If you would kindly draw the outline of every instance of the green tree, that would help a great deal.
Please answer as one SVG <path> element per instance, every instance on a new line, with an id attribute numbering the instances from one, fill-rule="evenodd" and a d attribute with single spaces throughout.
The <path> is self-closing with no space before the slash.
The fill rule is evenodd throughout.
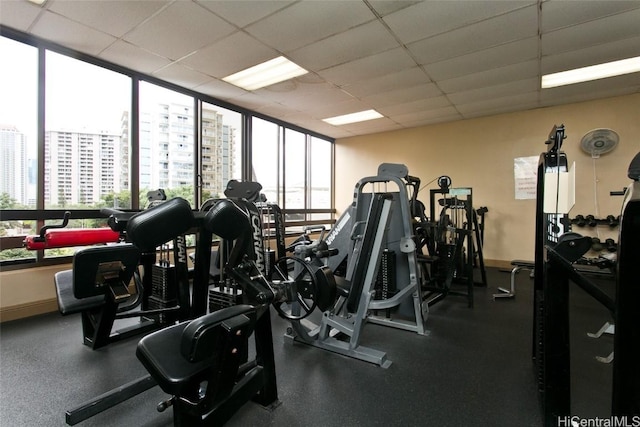
<path id="1" fill-rule="evenodd" d="M 8 193 L 4 192 L 3 192 L 1 193 L 0 194 L 0 209 L 15 209 L 17 204 L 17 201 L 11 197 Z"/>

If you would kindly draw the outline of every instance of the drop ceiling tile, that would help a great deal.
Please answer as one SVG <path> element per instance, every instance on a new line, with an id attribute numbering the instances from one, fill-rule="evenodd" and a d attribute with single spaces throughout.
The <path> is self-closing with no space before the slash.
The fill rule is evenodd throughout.
<path id="1" fill-rule="evenodd" d="M 541 29 L 543 33 L 549 32 L 553 30 L 578 24 L 583 23 L 640 7 L 640 3 L 635 1 L 595 0 L 581 2 L 578 8 L 574 2 L 562 0 L 551 0 L 549 1 L 544 1 L 541 6 Z"/>
<path id="2" fill-rule="evenodd" d="M 608 62 L 636 56 L 640 53 L 640 36 L 623 40 L 592 46 L 568 52 L 547 56 L 541 57 L 541 70 L 542 74 L 546 74 Z"/>
<path id="3" fill-rule="evenodd" d="M 305 112 L 318 119 L 322 119 L 368 110 L 372 108 L 372 106 L 360 100 L 350 98 L 349 100 L 342 102 L 335 103 L 330 105 L 324 104 L 315 104 L 305 111 Z"/>
<path id="4" fill-rule="evenodd" d="M 623 95 L 637 92 L 640 87 L 640 72 L 624 75 L 559 87 L 541 90 L 541 101 L 547 105 L 554 105 L 558 103 L 575 102 L 606 97 Z"/>
<path id="5" fill-rule="evenodd" d="M 538 76 L 539 73 L 537 60 L 531 60 L 498 68 L 482 71 L 451 79 L 442 80 L 438 81 L 438 85 L 446 94 L 461 92 L 471 90 L 475 88 L 482 87 L 492 86 Z"/>
<path id="6" fill-rule="evenodd" d="M 420 64 L 430 64 L 481 50 L 532 37 L 537 36 L 537 10 L 535 6 L 530 6 L 446 33 L 409 44 L 408 48 Z"/>
<path id="7" fill-rule="evenodd" d="M 212 79 L 194 88 L 194 90 L 209 96 L 229 102 L 233 99 L 241 96 L 247 93 L 246 91 L 228 83 L 217 79 Z"/>
<path id="8" fill-rule="evenodd" d="M 231 35 L 208 46 L 201 49 L 180 61 L 182 63 L 190 67 L 198 70 L 213 77 L 222 78 L 244 69 L 279 56 L 278 52 L 256 40 L 245 33 L 238 31 Z"/>
<path id="9" fill-rule="evenodd" d="M 177 60 L 236 31 L 236 28 L 197 4 L 190 1 L 177 1 L 125 35 L 124 39 L 145 49 L 173 60 Z"/>
<path id="10" fill-rule="evenodd" d="M 509 43 L 488 49 L 482 50 L 448 60 L 428 65 L 424 67 L 430 77 L 435 81 L 445 80 L 498 68 L 518 63 L 537 59 L 538 55 L 538 37 L 532 37 L 527 39 Z"/>
<path id="11" fill-rule="evenodd" d="M 534 92 L 520 93 L 502 97 L 489 98 L 462 104 L 456 104 L 457 110 L 465 117 L 478 117 L 482 115 L 489 115 L 488 112 L 500 110 L 501 112 L 512 111 L 517 111 L 521 105 L 529 106 L 538 104 L 538 91 L 532 91 Z"/>
<path id="12" fill-rule="evenodd" d="M 374 78 L 403 70 L 416 66 L 415 62 L 402 47 L 397 47 L 386 51 L 355 60 L 326 69 L 318 71 L 319 75 L 339 86 L 347 85 L 369 79 Z"/>
<path id="13" fill-rule="evenodd" d="M 525 93 L 534 92 L 539 89 L 540 81 L 538 77 L 506 83 L 493 86 L 482 87 L 466 91 L 448 94 L 448 98 L 456 105 L 461 104 L 467 104 L 481 102 L 488 100 Z"/>
<path id="14" fill-rule="evenodd" d="M 0 1 L 0 24 L 5 25 L 20 31 L 28 31 L 29 29 L 43 9 L 32 3 L 16 1 Z"/>
<path id="15" fill-rule="evenodd" d="M 149 52 L 122 40 L 118 40 L 100 53 L 98 57 L 114 63 L 137 71 L 143 73 L 149 74 L 156 70 L 171 64 L 169 60 L 165 58 Z"/>
<path id="16" fill-rule="evenodd" d="M 304 111 L 310 108 L 313 109 L 315 104 L 328 105 L 349 101 L 353 98 L 339 89 L 326 83 L 322 84 L 306 84 L 295 82 L 291 82 L 296 84 L 290 90 L 284 91 L 273 91 L 268 88 L 262 89 L 255 93 L 271 101 L 283 104 L 300 111 Z"/>
<path id="17" fill-rule="evenodd" d="M 91 1 L 54 1 L 48 6 L 48 10 L 64 16 L 72 20 L 119 38 L 171 2 L 165 0 L 143 1 L 99 0 Z"/>
<path id="18" fill-rule="evenodd" d="M 383 106 L 376 108 L 380 113 L 386 116 L 392 117 L 410 114 L 417 112 L 423 112 L 429 110 L 436 110 L 446 108 L 450 108 L 452 105 L 449 99 L 445 96 L 439 96 L 435 97 L 432 97 L 406 103 L 397 104 L 389 106 Z"/>
<path id="19" fill-rule="evenodd" d="M 615 15 L 573 26 L 542 34 L 541 40 L 542 54 L 543 56 L 555 54 L 588 47 L 596 45 L 625 39 L 640 36 L 640 8 L 629 11 L 629 13 Z"/>
<path id="20" fill-rule="evenodd" d="M 153 73 L 153 76 L 161 79 L 181 86 L 185 88 L 192 89 L 205 83 L 210 81 L 210 77 L 197 71 L 193 70 L 178 63 L 173 63 Z"/>
<path id="21" fill-rule="evenodd" d="M 459 1 L 425 1 L 386 16 L 384 20 L 404 44 L 410 43 L 459 28 L 536 3 L 533 1 Z"/>
<path id="22" fill-rule="evenodd" d="M 425 126 L 435 124 L 452 122 L 464 119 L 464 117 L 459 113 L 455 113 L 453 114 L 435 117 L 427 117 L 414 121 L 403 123 L 405 128 L 413 128 L 421 126 Z"/>
<path id="23" fill-rule="evenodd" d="M 267 1 L 261 0 L 197 0 L 195 1 L 227 21 L 241 28 L 247 25 L 257 21 L 295 3 L 295 1 L 283 1 L 271 0 Z"/>
<path id="24" fill-rule="evenodd" d="M 260 41 L 283 52 L 288 52 L 369 21 L 376 18 L 363 2 L 341 1 L 301 1 L 246 27 L 246 31 Z"/>
<path id="25" fill-rule="evenodd" d="M 59 15 L 49 12 L 45 12 L 33 27 L 32 33 L 37 36 L 75 50 L 92 55 L 96 55 L 112 43 L 116 41 L 114 37 L 77 23 Z"/>
<path id="26" fill-rule="evenodd" d="M 373 21 L 321 40 L 289 53 L 289 58 L 304 68 L 315 71 L 319 71 L 333 66 L 369 56 L 396 47 L 397 43 L 380 22 Z"/>
<path id="27" fill-rule="evenodd" d="M 409 86 L 415 86 L 432 83 L 421 68 L 415 66 L 398 72 L 387 74 L 383 76 L 371 79 L 362 78 L 359 82 L 341 87 L 354 96 L 361 98 L 383 92 L 387 92 Z"/>
<path id="28" fill-rule="evenodd" d="M 389 106 L 427 98 L 440 96 L 442 94 L 435 84 L 429 83 L 395 90 L 386 92 L 379 93 L 362 98 L 362 100 L 378 107 Z"/>
<path id="29" fill-rule="evenodd" d="M 375 133 L 394 130 L 401 129 L 400 125 L 385 117 L 356 123 L 347 124 L 339 126 L 339 127 L 352 132 L 360 134 L 366 134 Z"/>
<path id="30" fill-rule="evenodd" d="M 373 7 L 378 14 L 383 17 L 387 15 L 410 6 L 420 3 L 420 1 L 416 0 L 369 0 L 369 4 Z"/>
<path id="31" fill-rule="evenodd" d="M 393 120 L 401 124 L 415 123 L 420 121 L 438 119 L 436 118 L 456 116 L 461 117 L 455 107 L 451 106 L 448 106 L 440 108 L 419 111 L 415 111 L 410 113 L 388 116 Z"/>

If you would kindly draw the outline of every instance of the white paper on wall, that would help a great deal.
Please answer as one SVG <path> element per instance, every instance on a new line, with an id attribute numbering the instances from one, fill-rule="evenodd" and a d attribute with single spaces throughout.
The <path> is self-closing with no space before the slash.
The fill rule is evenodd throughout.
<path id="1" fill-rule="evenodd" d="M 537 168 L 538 169 L 539 156 L 530 156 L 528 157 L 524 157 L 514 158 L 514 169 L 515 191 L 515 199 L 536 199 Z"/>

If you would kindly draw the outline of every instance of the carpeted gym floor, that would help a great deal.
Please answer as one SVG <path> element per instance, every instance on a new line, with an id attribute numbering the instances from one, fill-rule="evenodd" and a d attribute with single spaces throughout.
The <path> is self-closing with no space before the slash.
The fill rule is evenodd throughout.
<path id="1" fill-rule="evenodd" d="M 270 412 L 253 403 L 246 404 L 229 422 L 228 426 L 444 426 L 538 426 L 542 424 L 531 357 L 532 311 L 532 281 L 526 271 L 517 275 L 517 298 L 493 301 L 492 295 L 498 286 L 508 287 L 509 274 L 490 267 L 487 272 L 489 287 L 475 289 L 475 308 L 469 309 L 463 297 L 451 296 L 431 308 L 427 324 L 429 336 L 373 325 L 366 325 L 361 344 L 385 351 L 392 365 L 387 369 L 288 341 L 283 336 L 288 323 L 272 314 L 280 407 Z M 135 356 L 136 337 L 96 351 L 82 345 L 80 316 L 53 314 L 0 324 L 0 426 L 65 426 L 65 412 L 103 393 L 147 374 Z M 583 418 L 608 417 L 610 413 L 611 366 L 596 361 L 595 356 L 606 356 L 612 351 L 613 339 L 608 335 L 596 340 L 587 337 L 586 332 L 595 332 L 610 318 L 607 311 L 576 286 L 572 286 L 571 306 L 572 350 L 572 414 Z M 156 404 L 168 397 L 156 387 L 80 424 L 84 426 L 172 426 L 172 411 L 156 412 Z M 612 281 L 597 278 L 609 294 L 615 289 Z"/>

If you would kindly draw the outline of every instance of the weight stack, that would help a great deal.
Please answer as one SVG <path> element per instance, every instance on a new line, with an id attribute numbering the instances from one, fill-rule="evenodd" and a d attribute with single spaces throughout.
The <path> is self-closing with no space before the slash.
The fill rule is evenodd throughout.
<path id="1" fill-rule="evenodd" d="M 378 300 L 382 300 L 390 298 L 396 293 L 396 262 L 395 251 L 391 251 L 387 249 L 382 252 L 377 279 L 374 288 L 375 292 L 374 299 Z M 386 309 L 386 315 L 389 319 L 390 316 L 390 309 Z"/>
<path id="2" fill-rule="evenodd" d="M 152 266 L 152 286 L 151 295 L 148 301 L 148 308 L 151 310 L 162 309 L 177 306 L 177 278 L 175 265 L 167 264 L 156 264 Z M 173 323 L 177 320 L 175 312 L 166 312 L 148 316 L 152 318 L 162 325 L 167 325 Z"/>
<path id="3" fill-rule="evenodd" d="M 222 288 L 217 286 L 209 290 L 209 313 L 225 308 L 237 305 L 242 303 L 242 290 L 238 289 L 233 289 L 228 287 Z"/>

